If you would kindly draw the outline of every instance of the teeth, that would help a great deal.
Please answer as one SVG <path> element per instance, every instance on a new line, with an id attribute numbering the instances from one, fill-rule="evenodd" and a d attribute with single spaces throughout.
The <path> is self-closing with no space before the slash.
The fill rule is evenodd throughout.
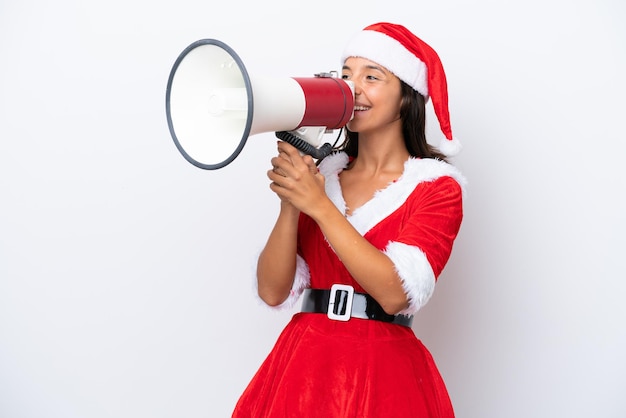
<path id="1" fill-rule="evenodd" d="M 370 109 L 368 108 L 370 107 L 362 106 L 355 106 L 354 109 L 356 111 L 362 111 Z"/>

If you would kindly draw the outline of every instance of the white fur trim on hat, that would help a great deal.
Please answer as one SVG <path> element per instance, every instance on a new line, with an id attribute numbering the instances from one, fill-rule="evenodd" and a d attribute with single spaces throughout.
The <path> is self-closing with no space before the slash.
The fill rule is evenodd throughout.
<path id="1" fill-rule="evenodd" d="M 428 87 L 427 68 L 426 64 L 403 46 L 400 42 L 385 34 L 376 31 L 368 30 L 364 30 L 354 35 L 345 48 L 342 57 L 342 63 L 349 57 L 361 57 L 377 63 L 383 66 L 428 99 L 429 95 Z"/>

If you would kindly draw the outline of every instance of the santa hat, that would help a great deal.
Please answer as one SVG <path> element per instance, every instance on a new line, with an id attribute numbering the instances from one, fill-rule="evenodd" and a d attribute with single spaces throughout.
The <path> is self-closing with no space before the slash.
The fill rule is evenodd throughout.
<path id="1" fill-rule="evenodd" d="M 362 57 L 380 64 L 425 97 L 427 102 L 430 97 L 444 137 L 437 148 L 447 156 L 456 155 L 461 149 L 461 143 L 452 135 L 448 107 L 447 84 L 443 67 L 437 53 L 427 44 L 416 36 L 403 26 L 390 23 L 383 22 L 370 25 L 352 37 L 345 48 L 342 57 L 342 63 L 349 57 Z"/>

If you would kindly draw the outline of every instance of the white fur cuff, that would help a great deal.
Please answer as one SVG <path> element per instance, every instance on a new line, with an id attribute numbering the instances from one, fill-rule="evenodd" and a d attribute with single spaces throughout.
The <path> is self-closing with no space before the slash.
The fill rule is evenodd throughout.
<path id="1" fill-rule="evenodd" d="M 390 242 L 387 246 L 384 252 L 394 263 L 396 270 L 402 281 L 403 287 L 409 299 L 409 307 L 400 313 L 408 316 L 414 314 L 425 305 L 433 294 L 436 281 L 434 273 L 425 255 L 418 247 L 396 242 Z"/>

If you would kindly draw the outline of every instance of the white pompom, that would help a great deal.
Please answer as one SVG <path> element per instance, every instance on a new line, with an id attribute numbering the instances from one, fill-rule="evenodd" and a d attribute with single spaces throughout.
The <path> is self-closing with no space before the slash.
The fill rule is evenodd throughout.
<path id="1" fill-rule="evenodd" d="M 449 157 L 455 156 L 455 155 L 459 154 L 462 149 L 462 144 L 458 139 L 454 137 L 450 140 L 444 137 L 440 142 L 439 149 L 443 154 Z"/>

